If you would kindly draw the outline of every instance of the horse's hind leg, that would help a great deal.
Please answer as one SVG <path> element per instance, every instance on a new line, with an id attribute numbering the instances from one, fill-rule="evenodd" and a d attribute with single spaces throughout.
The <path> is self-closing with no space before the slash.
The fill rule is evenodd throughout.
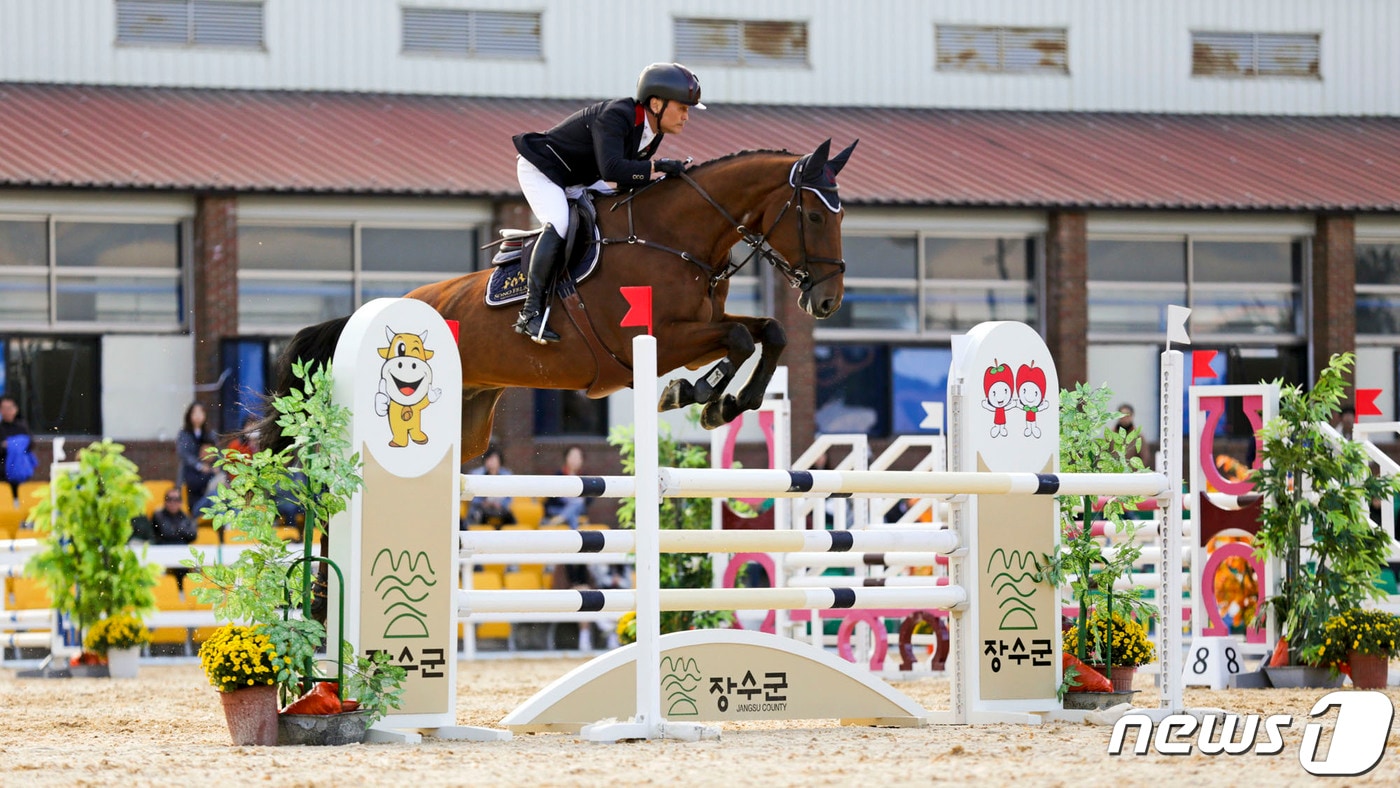
<path id="1" fill-rule="evenodd" d="M 480 455 L 485 452 L 489 444 L 493 422 L 495 407 L 504 390 L 500 387 L 491 389 L 463 389 L 461 406 L 461 462 Z"/>

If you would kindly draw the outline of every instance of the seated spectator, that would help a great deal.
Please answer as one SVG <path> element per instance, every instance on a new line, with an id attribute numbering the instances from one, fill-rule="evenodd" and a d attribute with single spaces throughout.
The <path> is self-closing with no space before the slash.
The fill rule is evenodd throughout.
<path id="1" fill-rule="evenodd" d="M 498 497 L 477 496 L 471 500 L 466 518 L 462 526 L 488 524 L 498 528 L 516 523 L 516 519 L 511 510 L 512 496 Z M 512 476 L 511 470 L 503 466 L 503 456 L 500 450 L 495 444 L 491 444 L 483 456 L 483 466 L 468 471 L 468 475 Z"/>
<path id="2" fill-rule="evenodd" d="M 172 488 L 165 493 L 163 506 L 154 513 L 151 519 L 152 542 L 157 545 L 186 545 L 191 543 L 197 538 L 197 524 L 183 508 L 181 494 L 178 488 Z M 183 580 L 190 570 L 182 568 L 168 568 L 167 573 L 175 577 L 179 588 L 183 591 Z"/>
<path id="3" fill-rule="evenodd" d="M 153 543 L 158 545 L 181 544 L 191 544 L 197 536 L 197 524 L 183 508 L 179 489 L 170 489 L 165 494 L 163 507 L 157 510 L 152 517 Z"/>
<path id="4" fill-rule="evenodd" d="M 586 497 L 552 497 L 546 499 L 543 506 L 543 512 L 546 524 L 567 524 L 574 529 L 578 529 L 580 518 L 585 514 L 589 501 Z M 572 444 L 564 451 L 564 465 L 555 475 L 581 475 L 584 458 L 582 447 Z"/>

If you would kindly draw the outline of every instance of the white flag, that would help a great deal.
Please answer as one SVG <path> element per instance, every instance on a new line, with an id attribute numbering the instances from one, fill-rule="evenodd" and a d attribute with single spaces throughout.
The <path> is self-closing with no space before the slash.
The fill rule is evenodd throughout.
<path id="1" fill-rule="evenodd" d="M 1188 307 L 1172 305 L 1167 305 L 1167 339 L 1168 343 L 1191 344 L 1186 328 L 1186 323 L 1191 311 Z"/>

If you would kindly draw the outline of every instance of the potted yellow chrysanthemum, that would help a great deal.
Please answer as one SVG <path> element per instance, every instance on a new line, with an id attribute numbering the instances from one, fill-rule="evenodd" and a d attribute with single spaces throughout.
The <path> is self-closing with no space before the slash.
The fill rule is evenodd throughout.
<path id="1" fill-rule="evenodd" d="M 110 678 L 136 678 L 139 670 L 139 656 L 141 647 L 151 642 L 151 633 L 141 620 L 127 613 L 121 613 L 103 618 L 90 627 L 84 639 L 84 649 L 104 656 L 107 660 Z"/>
<path id="2" fill-rule="evenodd" d="M 278 655 L 270 639 L 256 627 L 227 624 L 220 627 L 201 646 L 199 654 L 202 668 L 210 682 L 219 692 L 230 734 L 235 745 L 257 745 L 272 746 L 278 744 L 278 712 L 277 679 L 279 669 L 291 659 Z"/>
<path id="3" fill-rule="evenodd" d="M 1324 626 L 1321 663 L 1346 669 L 1354 686 L 1360 689 L 1382 689 L 1387 685 L 1389 660 L 1400 654 L 1400 617 L 1381 610 L 1371 610 L 1355 608 L 1344 612 L 1329 619 Z"/>
<path id="4" fill-rule="evenodd" d="M 1114 612 L 1110 628 L 1108 617 L 1097 609 L 1090 615 L 1085 646 L 1086 662 L 1111 680 L 1115 692 L 1131 691 L 1136 668 L 1155 660 L 1155 647 L 1143 623 Z M 1072 627 L 1064 632 L 1063 648 L 1066 653 L 1076 653 L 1079 645 L 1079 627 Z"/>

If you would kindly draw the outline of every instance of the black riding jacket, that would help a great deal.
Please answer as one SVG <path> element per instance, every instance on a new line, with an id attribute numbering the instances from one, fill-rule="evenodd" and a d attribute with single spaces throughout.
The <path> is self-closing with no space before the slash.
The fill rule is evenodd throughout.
<path id="1" fill-rule="evenodd" d="M 513 141 L 518 152 L 560 187 L 592 184 L 599 180 L 615 182 L 620 190 L 625 191 L 645 185 L 651 178 L 650 160 L 665 134 L 658 133 L 644 151 L 637 152 L 645 124 L 645 111 L 642 105 L 630 98 L 597 103 L 579 110 L 545 133 L 531 132 L 515 135 Z"/>

